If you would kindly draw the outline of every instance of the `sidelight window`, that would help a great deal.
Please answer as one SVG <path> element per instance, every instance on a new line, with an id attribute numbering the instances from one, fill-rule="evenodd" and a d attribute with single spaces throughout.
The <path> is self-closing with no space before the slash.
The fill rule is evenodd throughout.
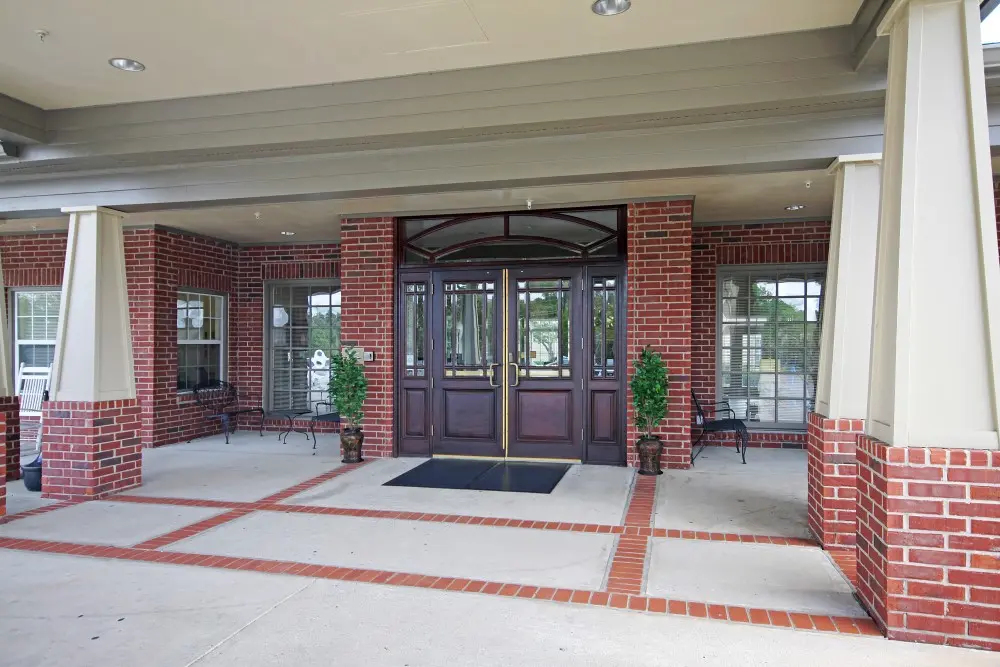
<path id="1" fill-rule="evenodd" d="M 824 276 L 823 267 L 766 267 L 749 269 L 720 269 L 717 341 L 719 365 L 718 397 L 728 401 L 739 417 L 747 420 L 751 426 L 778 428 L 804 428 L 808 414 L 814 406 L 820 344 L 821 316 Z"/>
<path id="2" fill-rule="evenodd" d="M 426 373 L 425 344 L 426 328 L 426 283 L 406 283 L 404 294 L 404 314 L 405 320 L 404 335 L 405 357 L 405 376 L 410 377 L 424 377 Z"/>
<path id="3" fill-rule="evenodd" d="M 592 283 L 593 343 L 594 356 L 593 365 L 593 378 L 616 378 L 615 366 L 616 294 L 617 283 L 615 278 L 595 278 Z"/>

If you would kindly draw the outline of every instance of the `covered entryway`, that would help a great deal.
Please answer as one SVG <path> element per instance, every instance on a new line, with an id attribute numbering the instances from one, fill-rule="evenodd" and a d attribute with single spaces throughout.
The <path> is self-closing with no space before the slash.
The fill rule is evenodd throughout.
<path id="1" fill-rule="evenodd" d="M 623 210 L 617 207 L 579 211 L 520 212 L 428 219 L 406 219 L 399 221 L 402 260 L 398 309 L 400 326 L 398 374 L 400 454 L 624 463 L 624 384 L 615 362 L 623 357 Z"/>

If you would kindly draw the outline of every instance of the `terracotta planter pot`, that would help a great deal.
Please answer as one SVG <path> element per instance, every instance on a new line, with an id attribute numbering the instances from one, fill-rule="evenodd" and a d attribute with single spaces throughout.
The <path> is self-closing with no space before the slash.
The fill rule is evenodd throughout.
<path id="1" fill-rule="evenodd" d="M 658 438 L 640 438 L 636 446 L 640 463 L 639 474 L 646 475 L 658 475 L 662 474 L 660 463 L 660 458 L 662 453 L 663 447 L 662 441 Z"/>
<path id="2" fill-rule="evenodd" d="M 341 445 L 344 457 L 342 462 L 346 464 L 353 463 L 358 463 L 362 461 L 361 453 L 364 435 L 360 428 L 345 428 L 340 437 Z"/>

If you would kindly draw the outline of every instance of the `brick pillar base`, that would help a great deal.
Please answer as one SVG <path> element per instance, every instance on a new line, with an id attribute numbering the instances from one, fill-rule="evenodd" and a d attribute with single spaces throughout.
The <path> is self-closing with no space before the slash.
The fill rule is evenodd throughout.
<path id="1" fill-rule="evenodd" d="M 807 450 L 808 454 L 808 518 L 809 528 L 824 548 L 839 547 L 850 547 L 855 544 L 856 526 L 857 473 L 856 450 L 857 437 L 864 431 L 864 420 L 850 419 L 829 419 L 817 413 L 809 413 L 808 420 Z"/>
<path id="2" fill-rule="evenodd" d="M 4 430 L 6 468 L 5 478 L 9 481 L 20 479 L 20 418 L 19 397 L 14 396 L 0 398 L 0 412 L 4 417 L 5 426 Z"/>
<path id="3" fill-rule="evenodd" d="M 67 500 L 97 499 L 141 484 L 141 409 L 136 399 L 119 401 L 90 402 L 51 401 L 43 405 L 43 497 Z"/>
<path id="4" fill-rule="evenodd" d="M 6 513 L 6 456 L 0 458 L 0 517 L 3 517 Z M 0 429 L 6 430 L 5 421 L 5 414 L 0 411 Z"/>
<path id="5" fill-rule="evenodd" d="M 984 648 L 1000 651 L 1000 451 L 892 447 L 872 437 L 858 437 L 858 516 L 857 551 L 858 593 L 865 606 L 890 639 Z"/>

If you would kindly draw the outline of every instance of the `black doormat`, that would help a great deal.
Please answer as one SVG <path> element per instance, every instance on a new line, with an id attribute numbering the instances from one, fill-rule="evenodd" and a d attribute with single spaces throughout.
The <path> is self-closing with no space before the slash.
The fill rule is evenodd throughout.
<path id="1" fill-rule="evenodd" d="M 432 459 L 383 484 L 389 486 L 452 489 L 550 494 L 569 469 L 569 464 L 480 461 L 458 459 Z"/>

